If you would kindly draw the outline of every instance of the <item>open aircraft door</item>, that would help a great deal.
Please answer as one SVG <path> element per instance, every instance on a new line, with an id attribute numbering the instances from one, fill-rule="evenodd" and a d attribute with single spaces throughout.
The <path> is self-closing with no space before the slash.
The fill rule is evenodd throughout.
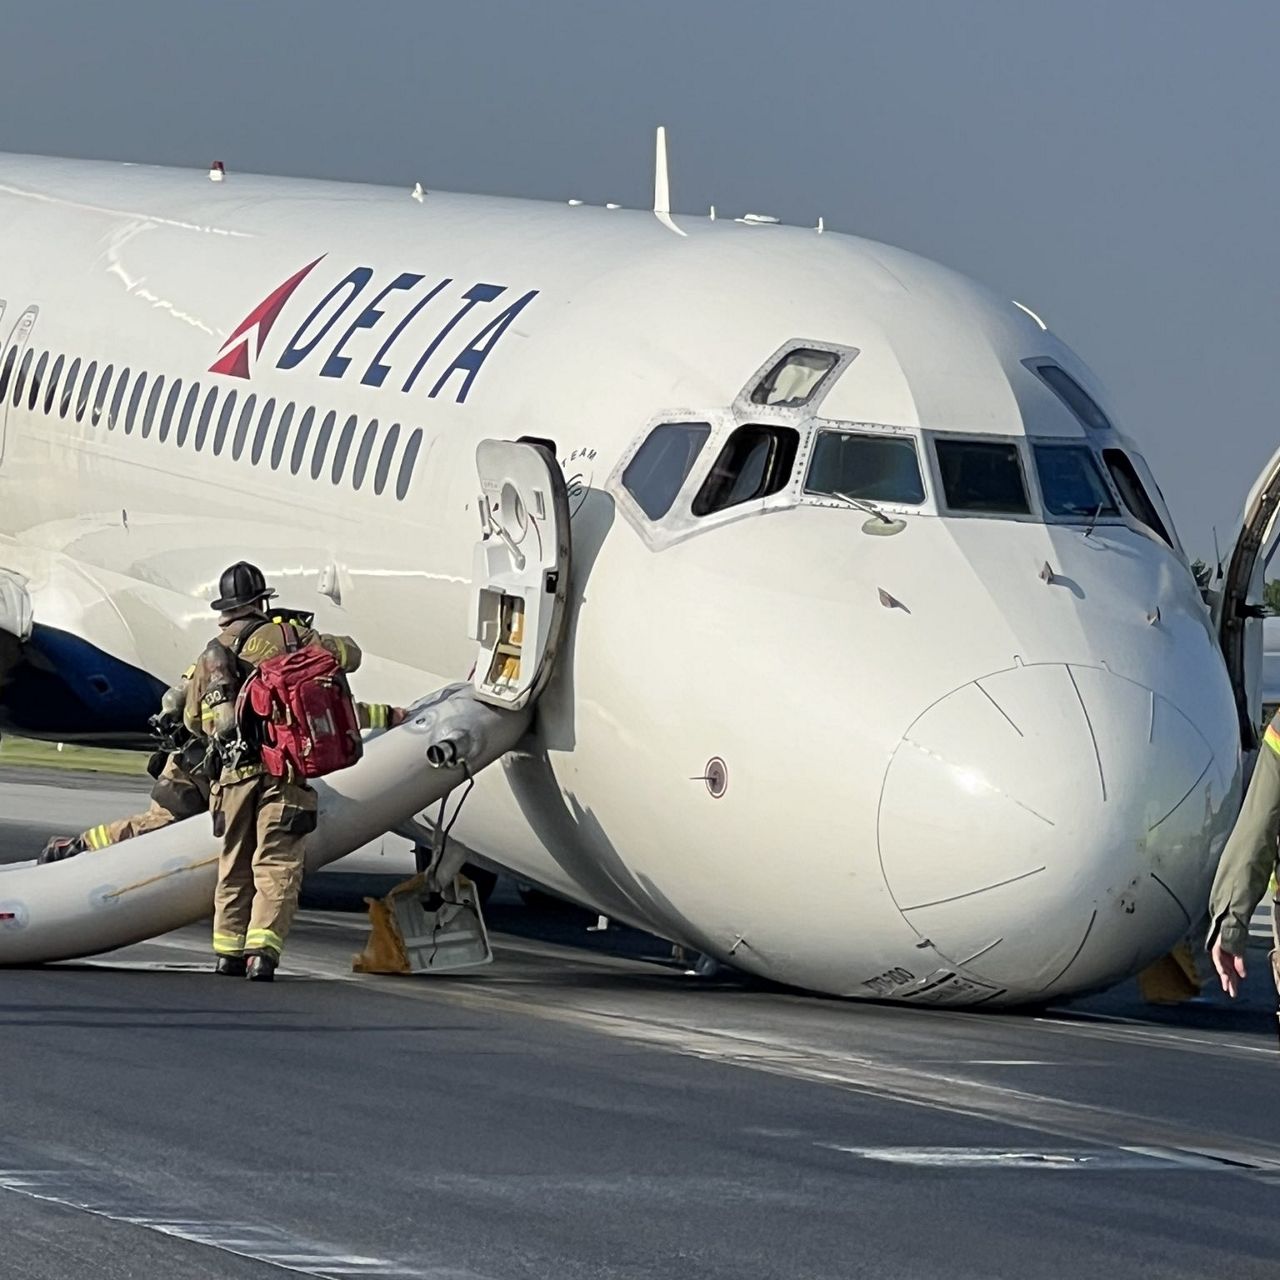
<path id="1" fill-rule="evenodd" d="M 478 443 L 476 460 L 481 489 L 479 503 L 482 537 L 474 548 L 470 636 L 480 644 L 473 681 L 477 696 L 492 705 L 512 710 L 521 709 L 540 693 L 552 671 L 562 632 L 569 585 L 571 528 L 567 490 L 561 468 L 550 450 L 539 444 L 488 439 Z"/>
<path id="2" fill-rule="evenodd" d="M 554 454 L 540 443 L 486 439 L 476 447 L 481 538 L 474 546 L 469 635 L 479 643 L 470 687 L 479 703 L 528 717 L 532 703 L 550 679 L 566 628 L 571 559 L 571 520 L 566 482 Z M 489 963 L 492 953 L 477 893 L 461 871 L 469 853 L 459 841 L 449 842 L 445 794 L 434 822 L 419 814 L 406 824 L 418 845 L 419 872 L 378 901 L 369 899 L 371 934 L 364 950 L 355 960 L 356 971 L 368 973 L 437 973 Z M 446 739 L 427 748 L 427 760 L 437 768 L 454 766 L 455 740 Z"/>
<path id="3" fill-rule="evenodd" d="M 1276 451 L 1254 484 L 1245 507 L 1240 533 L 1231 553 L 1213 607 L 1214 619 L 1236 700 L 1243 750 L 1256 751 L 1261 716 L 1263 647 L 1263 594 L 1266 566 L 1276 545 L 1277 519 L 1280 514 L 1280 450 Z"/>

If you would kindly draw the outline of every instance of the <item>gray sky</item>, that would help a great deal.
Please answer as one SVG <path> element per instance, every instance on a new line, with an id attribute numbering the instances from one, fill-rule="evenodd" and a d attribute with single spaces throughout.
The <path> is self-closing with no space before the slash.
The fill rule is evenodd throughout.
<path id="1" fill-rule="evenodd" d="M 651 200 L 651 126 L 662 121 L 671 130 L 673 203 L 681 210 L 757 211 L 871 236 L 935 257 L 1034 307 L 1100 374 L 1159 477 L 1189 551 L 1209 557 L 1216 523 L 1225 552 L 1248 485 L 1280 439 L 1280 416 L 1270 403 L 1272 354 L 1280 343 L 1280 252 L 1277 235 L 1280 4 L 1162 0 L 922 3 L 917 0 L 627 0 L 617 3 L 376 0 L 9 0 L 0 31 L 0 149 L 199 165 L 220 157 L 233 169 L 433 185 L 442 189 L 644 204 Z"/>

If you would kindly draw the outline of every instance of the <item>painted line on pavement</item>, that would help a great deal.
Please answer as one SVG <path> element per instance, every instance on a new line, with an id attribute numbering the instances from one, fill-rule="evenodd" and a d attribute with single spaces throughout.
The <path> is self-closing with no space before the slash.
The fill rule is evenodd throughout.
<path id="1" fill-rule="evenodd" d="M 327 1280 L 347 1280 L 351 1277 L 379 1277 L 383 1280 L 484 1280 L 476 1272 L 448 1265 L 423 1268 L 390 1259 L 351 1252 L 337 1246 L 297 1236 L 271 1225 L 205 1219 L 174 1205 L 149 1204 L 150 1197 L 140 1188 L 126 1184 L 118 1170 L 97 1170 L 91 1167 L 25 1167 L 8 1152 L 0 1151 L 0 1190 L 142 1229 L 296 1274 Z"/>

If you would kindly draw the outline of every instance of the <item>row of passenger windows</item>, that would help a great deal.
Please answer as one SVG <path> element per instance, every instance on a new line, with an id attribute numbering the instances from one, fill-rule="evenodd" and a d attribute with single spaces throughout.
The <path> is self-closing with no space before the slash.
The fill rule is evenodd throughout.
<path id="1" fill-rule="evenodd" d="M 285 467 L 295 476 L 308 472 L 314 481 L 326 474 L 334 486 L 348 481 L 357 492 L 369 482 L 375 494 L 383 495 L 394 477 L 394 494 L 401 502 L 407 496 L 423 441 L 422 429 L 404 430 L 398 422 L 383 430 L 376 418 L 362 425 L 355 414 L 339 425 L 336 410 L 319 417 L 317 410 L 241 392 L 221 386 L 202 387 L 199 383 L 106 365 L 26 350 L 18 361 L 18 348 L 11 347 L 0 368 L 0 406 L 8 395 L 11 406 L 91 424 L 165 442 L 239 460 L 247 454 L 255 467 L 267 459 L 273 472 Z"/>
<path id="2" fill-rule="evenodd" d="M 1086 444 L 1033 443 L 1031 451 L 1046 513 L 1053 518 L 1097 521 L 1120 516 L 1116 493 L 1129 513 L 1172 546 L 1172 540 L 1129 457 L 1119 448 L 1103 448 L 1100 457 Z M 853 502 L 915 506 L 925 502 L 925 486 L 914 438 L 821 428 L 813 444 L 804 492 Z M 951 512 L 1005 516 L 1030 516 L 1034 513 L 1025 477 L 1022 451 L 1016 441 L 932 438 L 945 505 Z M 798 431 L 786 426 L 750 424 L 737 428 L 725 443 L 691 504 L 693 515 L 703 516 L 782 491 L 790 481 L 800 440 Z M 657 521 L 669 511 L 710 435 L 707 423 L 669 423 L 655 427 L 624 470 L 622 482 L 648 517 Z"/>

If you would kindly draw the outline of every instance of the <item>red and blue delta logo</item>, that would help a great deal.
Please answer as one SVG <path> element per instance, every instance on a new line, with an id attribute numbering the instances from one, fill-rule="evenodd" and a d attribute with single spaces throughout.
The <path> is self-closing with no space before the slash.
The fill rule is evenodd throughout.
<path id="1" fill-rule="evenodd" d="M 539 291 L 520 292 L 505 285 L 482 282 L 461 285 L 452 277 L 432 279 L 423 273 L 403 272 L 382 280 L 371 266 L 356 266 L 316 298 L 316 283 L 324 288 L 323 264 L 328 255 L 320 255 L 273 289 L 228 336 L 209 372 L 250 381 L 264 358 L 274 369 L 289 370 L 304 367 L 321 377 L 352 380 L 369 387 L 396 386 L 405 394 L 421 387 L 428 398 L 452 397 L 456 403 L 464 403 L 492 352 Z M 303 317 L 281 346 L 277 324 L 286 312 Z"/>

